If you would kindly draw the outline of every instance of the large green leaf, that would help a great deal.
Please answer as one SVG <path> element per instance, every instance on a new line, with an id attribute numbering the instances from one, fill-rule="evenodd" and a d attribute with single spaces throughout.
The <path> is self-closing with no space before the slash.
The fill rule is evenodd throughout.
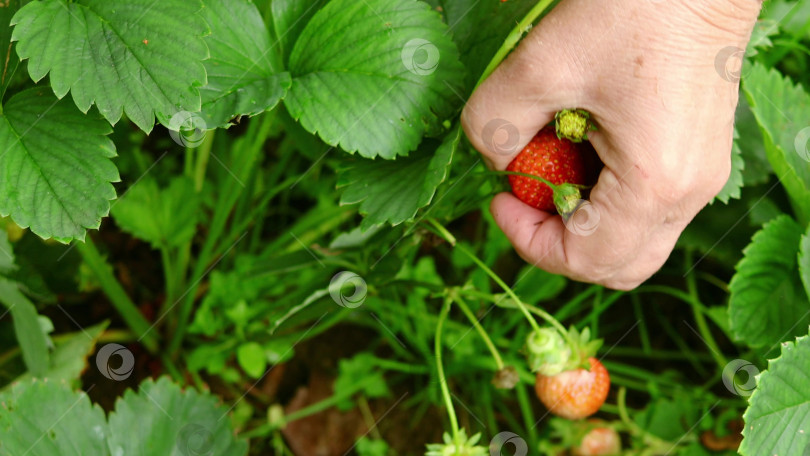
<path id="1" fill-rule="evenodd" d="M 388 223 L 396 225 L 414 218 L 418 210 L 430 203 L 439 184 L 446 178 L 449 165 L 460 140 L 460 130 L 457 126 L 442 142 L 427 140 L 411 156 L 389 161 L 358 159 L 341 172 L 338 179 L 338 187 L 345 187 L 340 204 L 360 204 L 359 213 L 366 215 L 361 224 L 361 229 L 365 230 L 377 224 Z"/>
<path id="2" fill-rule="evenodd" d="M 146 177 L 133 185 L 112 208 L 112 216 L 121 229 L 140 239 L 149 242 L 155 248 L 180 246 L 191 239 L 194 235 L 199 214 L 200 197 L 190 179 L 183 177 L 174 178 L 167 188 L 161 189 L 153 179 Z"/>
<path id="3" fill-rule="evenodd" d="M 807 123 L 807 114 L 810 110 L 810 95 L 799 85 L 794 85 L 789 78 L 783 76 L 775 69 L 768 69 L 760 63 L 755 63 L 743 81 L 743 87 L 752 110 L 763 133 L 768 159 L 789 195 L 799 219 L 805 223 L 810 222 L 810 127 Z"/>
<path id="4" fill-rule="evenodd" d="M 0 394 L 0 456 L 17 456 L 25 454 L 35 456 L 96 456 L 213 455 L 241 456 L 247 454 L 247 443 L 235 438 L 225 409 L 217 405 L 217 399 L 209 394 L 201 394 L 191 389 L 184 391 L 164 377 L 155 382 L 150 379 L 141 384 L 138 393 L 129 390 L 116 403 L 116 407 L 107 421 L 100 407 L 92 405 L 84 392 L 74 392 L 63 382 L 26 381 L 15 384 L 10 391 Z"/>
<path id="5" fill-rule="evenodd" d="M 271 5 L 273 21 L 276 37 L 276 45 L 279 49 L 285 61 L 298 37 L 314 14 L 328 1 L 326 0 L 273 0 Z"/>
<path id="6" fill-rule="evenodd" d="M 156 382 L 149 380 L 141 383 L 138 394 L 129 389 L 117 402 L 115 411 L 109 417 L 110 438 L 109 447 L 113 455 L 139 456 L 204 454 L 238 456 L 248 454 L 246 441 L 236 440 L 227 415 L 228 409 L 218 406 L 216 397 L 189 389 L 183 391 L 164 376 Z"/>
<path id="7" fill-rule="evenodd" d="M 211 27 L 211 34 L 205 39 L 211 55 L 205 63 L 209 83 L 200 90 L 202 101 L 202 116 L 207 129 L 227 126 L 230 119 L 240 115 L 255 115 L 273 108 L 285 94 L 291 83 L 289 73 L 280 72 L 281 64 L 277 49 L 272 46 L 269 33 L 257 8 L 251 0 L 237 0 L 226 2 L 219 0 L 204 0 L 203 16 Z"/>
<path id="8" fill-rule="evenodd" d="M 744 258 L 736 265 L 736 272 L 729 285 L 731 293 L 729 304 L 731 329 L 735 337 L 753 347 L 767 346 L 795 336 L 810 324 L 810 303 L 803 289 L 797 270 L 797 256 L 802 229 L 793 219 L 785 214 L 765 224 L 754 236 L 751 243 L 744 251 Z"/>
<path id="9" fill-rule="evenodd" d="M 97 116 L 81 114 L 68 100 L 59 101 L 45 89 L 35 88 L 17 94 L 6 103 L 0 118 L 0 215 L 9 215 L 21 228 L 30 227 L 33 232 L 44 238 L 52 237 L 61 241 L 84 238 L 86 228 L 99 228 L 101 217 L 108 215 L 111 200 L 117 196 L 111 183 L 119 180 L 117 169 L 110 159 L 115 156 L 114 143 L 104 136 L 111 132 L 109 125 Z"/>
<path id="10" fill-rule="evenodd" d="M 810 337 L 805 336 L 790 342 L 782 343 L 780 358 L 769 361 L 768 369 L 757 376 L 757 386 L 750 398 L 750 404 L 744 415 L 745 425 L 743 432 L 744 438 L 739 449 L 740 454 L 747 456 L 776 455 L 806 455 L 810 446 L 810 392 L 810 382 Z M 807 326 L 803 326 L 803 332 L 807 330 Z"/>
<path id="11" fill-rule="evenodd" d="M 0 456 L 17 456 L 25 454 L 35 456 L 103 456 L 110 455 L 105 442 L 110 432 L 105 419 L 104 412 L 98 405 L 92 405 L 87 395 L 82 392 L 74 392 L 63 382 L 34 380 L 36 381 L 15 383 L 9 392 L 0 393 Z"/>
<path id="12" fill-rule="evenodd" d="M 50 358 L 48 350 L 46 335 L 39 324 L 38 314 L 35 305 L 23 295 L 16 282 L 0 277 L 0 302 L 6 306 L 13 319 L 15 334 L 23 356 L 26 366 L 31 373 L 37 376 L 45 375 L 49 366 Z"/>
<path id="13" fill-rule="evenodd" d="M 442 121 L 449 117 L 462 101 L 461 96 L 464 70 L 458 59 L 458 52 L 438 14 L 422 2 L 411 0 L 332 0 L 314 15 L 297 40 L 289 60 L 289 67 L 294 79 L 285 103 L 291 115 L 309 131 L 317 134 L 327 143 L 369 158 L 378 156 L 389 159 L 416 149 L 425 134 L 440 134 Z"/>
<path id="14" fill-rule="evenodd" d="M 430 3 L 440 7 L 451 30 L 454 40 L 458 45 L 462 62 L 468 70 L 468 77 L 467 88 L 471 89 L 504 41 L 507 36 L 517 24 L 537 2 L 537 0 L 431 0 Z M 552 11 L 550 6 L 546 11 Z"/>
<path id="15" fill-rule="evenodd" d="M 17 52 L 22 59 L 29 59 L 28 68 L 31 78 L 37 82 L 50 72 L 50 85 L 60 100 L 69 91 L 80 110 L 86 113 L 94 102 L 102 115 L 114 125 L 124 113 L 145 132 L 150 132 L 157 118 L 165 126 L 178 111 L 198 112 L 201 106 L 199 87 L 206 84 L 206 72 L 202 61 L 209 55 L 202 38 L 207 32 L 206 23 L 198 13 L 202 6 L 200 0 L 129 0 L 124 2 L 104 0 L 45 0 L 31 2 L 20 10 L 11 22 L 15 25 L 13 40 L 17 41 Z"/>

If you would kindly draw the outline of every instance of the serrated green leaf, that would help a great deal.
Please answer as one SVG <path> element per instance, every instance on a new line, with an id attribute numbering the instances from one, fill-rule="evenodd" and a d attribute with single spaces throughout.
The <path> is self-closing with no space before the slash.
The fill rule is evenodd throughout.
<path id="1" fill-rule="evenodd" d="M 807 295 L 810 296 L 810 226 L 808 226 L 808 230 L 801 239 L 800 244 L 800 250 L 798 262 L 799 264 L 799 272 Z"/>
<path id="2" fill-rule="evenodd" d="M 150 379 L 140 384 L 138 394 L 129 389 L 116 403 L 116 409 L 111 413 L 107 422 L 101 407 L 91 405 L 86 393 L 72 391 L 65 382 L 41 381 L 29 381 L 17 383 L 8 391 L 0 394 L 0 456 L 36 455 L 59 456 L 85 456 L 108 455 L 142 456 L 208 454 L 238 456 L 247 454 L 247 443 L 236 439 L 228 419 L 224 419 L 228 411 L 217 404 L 215 396 L 199 393 L 191 389 L 184 391 L 164 377 L 156 381 Z"/>
<path id="3" fill-rule="evenodd" d="M 441 7 L 446 23 L 450 25 L 454 40 L 457 44 L 461 55 L 461 61 L 468 70 L 466 88 L 471 89 L 504 41 L 507 36 L 517 24 L 537 2 L 537 0 L 435 0 L 430 2 Z M 552 11 L 550 6 L 546 11 Z"/>
<path id="4" fill-rule="evenodd" d="M 51 381 L 77 381 L 88 365 L 87 356 L 92 353 L 97 341 L 108 325 L 109 321 L 104 321 L 98 324 L 70 334 L 62 335 L 55 339 L 55 347 L 52 354 L 50 365 L 45 373 L 40 376 Z M 14 382 L 23 382 L 32 380 L 35 376 L 29 372 L 17 378 Z"/>
<path id="5" fill-rule="evenodd" d="M 110 414 L 109 421 L 110 436 L 109 441 L 110 452 L 114 455 L 140 456 L 204 454 L 238 456 L 247 454 L 247 442 L 235 438 L 229 419 L 225 419 L 228 409 L 218 406 L 216 397 L 206 394 L 202 394 L 190 388 L 182 391 L 179 386 L 163 377 L 156 382 L 148 380 L 140 384 L 138 394 L 129 389 L 116 403 L 115 411 Z"/>
<path id="6" fill-rule="evenodd" d="M 92 405 L 87 395 L 82 392 L 73 392 L 65 382 L 38 381 L 22 382 L 13 385 L 10 391 L 0 394 L 0 456 L 34 455 L 71 456 L 110 455 L 106 443 L 109 432 L 103 409 L 96 405 Z"/>
<path id="7" fill-rule="evenodd" d="M 264 350 L 260 344 L 256 342 L 249 342 L 239 346 L 237 350 L 237 360 L 244 371 L 253 378 L 260 378 L 265 371 L 267 366 L 267 359 Z"/>
<path id="8" fill-rule="evenodd" d="M 807 124 L 807 114 L 810 110 L 810 95 L 799 85 L 794 85 L 789 78 L 783 76 L 775 69 L 768 69 L 757 61 L 743 80 L 743 87 L 752 110 L 763 133 L 768 158 L 775 172 L 788 193 L 799 220 L 810 223 L 810 128 Z"/>
<path id="9" fill-rule="evenodd" d="M 101 217 L 108 215 L 111 200 L 117 196 L 111 183 L 119 180 L 117 169 L 110 159 L 116 155 L 114 144 L 105 136 L 111 132 L 109 125 L 96 116 L 82 114 L 67 100 L 59 101 L 44 89 L 37 88 L 18 93 L 6 103 L 0 116 L 0 205 L 0 215 L 10 215 L 17 225 L 24 228 L 30 227 L 33 232 L 43 238 L 51 237 L 64 242 L 73 239 L 84 239 L 85 229 L 99 228 Z"/>
<path id="10" fill-rule="evenodd" d="M 311 18 L 328 0 L 272 0 L 271 6 L 277 45 L 285 62 L 300 34 L 308 23 Z"/>
<path id="11" fill-rule="evenodd" d="M 730 292 L 729 309 L 731 330 L 735 337 L 752 347 L 761 347 L 773 344 L 794 336 L 810 324 L 810 304 L 801 284 L 796 265 L 796 261 L 802 229 L 793 219 L 785 214 L 767 223 L 754 235 L 751 243 L 744 251 L 744 258 L 736 265 L 736 272 L 729 285 Z"/>
<path id="12" fill-rule="evenodd" d="M 42 376 L 48 371 L 50 356 L 48 349 L 47 336 L 42 330 L 38 320 L 38 314 L 35 306 L 22 294 L 16 282 L 0 277 L 0 302 L 6 306 L 13 319 L 15 334 L 27 368 L 35 376 Z"/>
<path id="13" fill-rule="evenodd" d="M 749 406 L 744 415 L 745 425 L 743 432 L 744 437 L 739 450 L 740 454 L 746 456 L 775 455 L 805 455 L 810 447 L 810 373 L 810 337 L 804 336 L 793 341 L 782 344 L 780 357 L 769 361 L 768 369 L 757 376 L 757 386 L 750 398 Z M 801 331 L 807 332 L 806 324 Z"/>
<path id="14" fill-rule="evenodd" d="M 379 156 L 388 159 L 407 154 L 416 148 L 425 134 L 435 135 L 441 133 L 441 124 L 460 105 L 464 70 L 458 59 L 458 52 L 438 14 L 422 2 L 410 0 L 332 0 L 313 16 L 297 40 L 289 60 L 293 83 L 285 103 L 291 115 L 309 131 L 317 134 L 327 143 L 368 158 Z"/>
<path id="15" fill-rule="evenodd" d="M 112 208 L 112 216 L 121 229 L 140 239 L 148 242 L 155 248 L 180 246 L 187 242 L 194 236 L 199 215 L 200 197 L 190 179 L 183 177 L 174 178 L 167 188 L 161 189 L 153 179 L 146 177 L 135 183 Z"/>
<path id="16" fill-rule="evenodd" d="M 366 216 L 361 223 L 361 229 L 365 230 L 375 225 L 386 223 L 396 225 L 414 218 L 418 210 L 430 204 L 437 188 L 446 178 L 449 166 L 460 139 L 460 130 L 457 126 L 442 142 L 427 140 L 410 156 L 391 161 L 367 160 L 359 159 L 340 172 L 338 180 L 338 188 L 346 187 L 341 198 L 341 204 L 360 204 L 359 212 Z"/>
<path id="17" fill-rule="evenodd" d="M 240 115 L 252 116 L 273 108 L 283 98 L 292 83 L 288 72 L 280 72 L 281 64 L 277 49 L 272 46 L 270 35 L 256 6 L 249 0 L 237 0 L 229 2 L 218 0 L 204 0 L 203 16 L 211 28 L 211 34 L 205 39 L 211 55 L 205 63 L 209 83 L 200 89 L 202 100 L 202 115 L 206 129 L 229 126 L 229 120 Z"/>
<path id="18" fill-rule="evenodd" d="M 20 0 L 8 0 L 4 5 L 0 6 L 0 65 L 2 65 L 2 70 L 0 70 L 0 102 L 2 100 L 15 72 L 19 65 L 20 61 L 15 52 L 13 42 L 11 41 L 12 31 L 10 24 L 12 18 L 16 13 L 20 7 Z"/>
<path id="19" fill-rule="evenodd" d="M 198 87 L 207 84 L 203 61 L 209 55 L 202 38 L 207 32 L 206 23 L 198 13 L 202 6 L 200 0 L 129 0 L 125 2 L 102 0 L 83 0 L 72 2 L 64 0 L 33 1 L 21 9 L 11 21 L 15 26 L 12 39 L 17 42 L 17 51 L 21 59 L 28 59 L 29 75 L 37 82 L 50 72 L 50 84 L 59 99 L 71 91 L 74 102 L 85 113 L 94 103 L 102 115 L 113 125 L 121 118 L 122 112 L 145 132 L 151 131 L 156 118 L 164 125 L 168 125 L 172 116 L 180 111 L 199 112 L 201 105 Z"/>
<path id="20" fill-rule="evenodd" d="M 767 157 L 763 138 L 755 118 L 745 97 L 741 97 L 735 115 L 735 143 L 740 149 L 745 165 L 742 173 L 745 186 L 761 184 L 767 182 L 772 173 L 772 169 Z"/>
<path id="21" fill-rule="evenodd" d="M 718 200 L 726 204 L 732 199 L 739 199 L 741 195 L 741 189 L 743 185 L 743 171 L 745 167 L 745 163 L 742 157 L 740 148 L 738 144 L 738 139 L 735 132 L 735 138 L 731 152 L 731 169 L 729 178 L 724 186 L 713 201 Z"/>

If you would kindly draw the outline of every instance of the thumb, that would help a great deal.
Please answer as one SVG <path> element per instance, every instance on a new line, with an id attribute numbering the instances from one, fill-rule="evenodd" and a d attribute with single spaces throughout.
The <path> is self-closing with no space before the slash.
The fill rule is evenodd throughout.
<path id="1" fill-rule="evenodd" d="M 495 169 L 503 170 L 541 128 L 550 122 L 556 112 L 564 108 L 581 107 L 588 109 L 581 103 L 580 94 L 572 66 L 571 52 L 567 52 L 565 48 L 576 45 L 569 39 L 563 41 L 558 38 L 568 35 L 560 26 L 560 21 L 555 17 L 556 7 L 520 44 L 517 48 L 475 91 L 465 106 L 461 117 L 462 125 L 470 142 Z"/>

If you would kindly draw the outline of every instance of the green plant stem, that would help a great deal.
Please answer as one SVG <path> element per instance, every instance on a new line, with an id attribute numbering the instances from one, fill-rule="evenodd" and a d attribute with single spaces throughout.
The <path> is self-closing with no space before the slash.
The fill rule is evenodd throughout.
<path id="1" fill-rule="evenodd" d="M 538 443 L 538 438 L 535 418 L 530 399 L 527 389 L 533 389 L 533 385 L 528 385 L 520 383 L 516 387 L 516 394 L 526 430 L 527 430 L 530 447 L 536 448 Z"/>
<path id="2" fill-rule="evenodd" d="M 132 331 L 139 336 L 139 340 L 150 353 L 155 354 L 158 350 L 158 338 L 147 320 L 143 316 L 115 278 L 109 265 L 101 256 L 90 237 L 88 236 L 84 243 L 77 243 L 77 249 L 83 258 L 85 263 L 98 280 L 100 285 L 112 304 Z"/>
<path id="3" fill-rule="evenodd" d="M 453 298 L 455 302 L 472 324 L 473 326 L 488 348 L 494 359 L 498 370 L 504 369 L 504 363 L 496 347 L 487 333 L 465 302 L 457 293 L 453 293 Z"/>
<path id="4" fill-rule="evenodd" d="M 699 305 L 700 301 L 697 289 L 695 274 L 688 274 L 686 278 L 688 291 L 691 298 L 691 305 L 695 321 L 702 338 L 706 344 L 719 367 L 720 371 L 724 370 L 728 362 L 719 348 L 709 328 L 702 309 L 705 306 Z M 687 250 L 685 256 L 686 264 L 692 264 L 692 258 L 691 251 Z"/>
<path id="5" fill-rule="evenodd" d="M 540 328 L 538 324 L 528 311 L 526 306 L 508 285 L 472 252 L 462 244 L 458 244 L 454 246 L 471 260 L 497 283 L 515 302 L 521 312 L 522 312 L 536 332 L 540 332 Z M 538 309 L 540 316 L 559 331 L 563 337 L 573 344 L 568 333 L 562 325 L 548 313 Z M 445 233 L 449 234 L 446 229 L 433 218 L 429 218 L 428 221 L 435 230 L 436 234 L 444 238 L 453 245 L 456 239 L 452 235 L 448 238 Z"/>
<path id="6" fill-rule="evenodd" d="M 444 371 L 442 361 L 442 349 L 441 345 L 442 335 L 442 330 L 444 322 L 447 318 L 452 302 L 451 298 L 446 298 L 438 318 L 434 341 L 434 348 L 436 361 L 437 371 L 443 399 L 451 426 L 453 437 L 453 441 L 457 442 L 459 438 L 459 424 L 456 416 Z"/>
<path id="7" fill-rule="evenodd" d="M 195 190 L 197 193 L 201 192 L 205 181 L 205 176 L 210 155 L 213 145 L 216 130 L 205 131 L 205 135 L 201 144 L 196 150 L 196 160 L 194 172 L 194 182 Z"/>
<path id="8" fill-rule="evenodd" d="M 493 57 L 477 82 L 475 88 L 479 86 L 497 67 L 506 57 L 517 44 L 520 40 L 524 33 L 527 33 L 536 19 L 540 16 L 554 0 L 541 0 L 532 8 L 512 30 L 502 45 Z"/>

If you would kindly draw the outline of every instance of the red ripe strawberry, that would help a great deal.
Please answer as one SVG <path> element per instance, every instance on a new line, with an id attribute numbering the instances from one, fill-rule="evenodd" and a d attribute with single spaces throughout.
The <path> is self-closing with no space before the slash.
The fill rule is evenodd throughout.
<path id="1" fill-rule="evenodd" d="M 580 445 L 572 449 L 572 456 L 615 456 L 621 454 L 621 443 L 619 435 L 614 429 L 606 427 L 596 427 L 591 430 L 584 436 Z"/>
<path id="2" fill-rule="evenodd" d="M 554 125 L 550 125 L 543 128 L 515 158 L 505 170 L 512 172 L 517 172 L 539 176 L 556 185 L 566 183 L 580 185 L 587 185 L 587 175 L 586 164 L 589 159 L 588 155 L 590 147 L 589 143 L 581 143 L 577 144 L 569 140 L 557 138 Z M 531 206 L 544 211 L 555 211 L 552 189 L 547 185 L 537 180 L 528 177 L 513 175 L 508 175 L 513 193 L 518 199 Z"/>
<path id="3" fill-rule="evenodd" d="M 610 378 L 607 370 L 600 361 L 593 357 L 589 357 L 590 371 L 582 368 L 567 371 L 551 376 L 537 375 L 535 388 L 537 396 L 550 412 L 558 416 L 569 419 L 580 419 L 594 414 L 605 401 L 610 387 Z"/>

